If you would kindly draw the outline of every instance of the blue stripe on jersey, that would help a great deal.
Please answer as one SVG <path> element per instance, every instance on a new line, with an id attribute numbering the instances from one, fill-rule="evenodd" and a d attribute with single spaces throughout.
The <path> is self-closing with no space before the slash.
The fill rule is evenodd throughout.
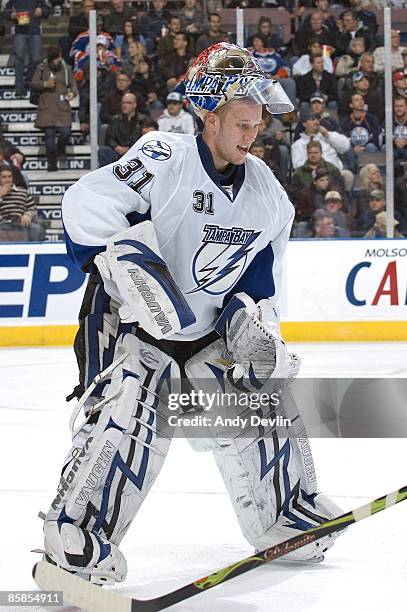
<path id="1" fill-rule="evenodd" d="M 239 292 L 244 292 L 252 298 L 256 302 L 262 299 L 266 299 L 275 295 L 275 286 L 273 274 L 274 254 L 272 246 L 273 245 L 269 244 L 257 254 L 242 276 L 233 288 L 225 297 L 222 308 L 226 306 L 233 295 Z"/>
<path id="2" fill-rule="evenodd" d="M 95 245 L 91 246 L 83 245 L 73 242 L 64 226 L 65 241 L 67 253 L 71 260 L 81 269 L 86 272 L 88 272 L 89 265 L 95 256 L 106 249 L 106 246 L 99 246 Z"/>
<path id="3" fill-rule="evenodd" d="M 107 246 L 89 246 L 76 243 L 72 241 L 67 231 L 64 226 L 64 231 L 67 253 L 71 260 L 79 267 L 86 272 L 89 272 L 89 265 L 95 256 L 105 250 Z M 146 213 L 141 213 L 134 211 L 125 216 L 130 226 L 133 226 L 146 220 L 151 220 L 151 213 L 149 209 Z"/>

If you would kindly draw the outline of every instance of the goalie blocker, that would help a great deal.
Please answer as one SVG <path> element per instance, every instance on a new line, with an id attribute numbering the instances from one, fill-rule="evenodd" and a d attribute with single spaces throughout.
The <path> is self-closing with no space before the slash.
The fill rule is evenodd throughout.
<path id="1" fill-rule="evenodd" d="M 95 261 L 103 280 L 106 292 L 119 302 L 119 315 L 122 323 L 138 322 L 144 330 L 155 338 L 165 338 L 193 324 L 196 320 L 194 315 L 161 256 L 153 223 L 149 221 L 145 221 L 113 236 L 107 243 L 106 251 L 96 256 Z"/>

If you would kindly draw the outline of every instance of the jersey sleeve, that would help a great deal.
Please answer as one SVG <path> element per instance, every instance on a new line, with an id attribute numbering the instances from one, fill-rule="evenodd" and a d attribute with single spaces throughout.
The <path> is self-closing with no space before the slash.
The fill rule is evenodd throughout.
<path id="1" fill-rule="evenodd" d="M 67 190 L 62 203 L 62 211 L 67 251 L 72 260 L 82 269 L 87 271 L 95 255 L 105 250 L 106 243 L 114 234 L 124 230 L 130 226 L 150 218 L 151 190 L 155 180 L 165 181 L 165 173 L 168 169 L 168 165 L 150 167 L 149 160 L 141 151 L 147 135 L 139 139 L 127 153 L 116 162 L 86 175 Z"/>

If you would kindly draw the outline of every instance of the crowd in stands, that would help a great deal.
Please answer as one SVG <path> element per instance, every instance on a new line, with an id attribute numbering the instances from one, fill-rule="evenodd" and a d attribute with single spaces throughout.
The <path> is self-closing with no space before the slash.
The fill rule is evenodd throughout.
<path id="1" fill-rule="evenodd" d="M 288 0 L 207 0 L 204 10 L 197 0 L 154 0 L 150 2 L 115 0 L 104 2 L 82 0 L 81 9 L 70 16 L 66 34 L 58 44 L 42 50 L 40 21 L 65 10 L 62 0 L 8 0 L 2 16 L 14 25 L 13 42 L 16 76 L 16 95 L 22 97 L 31 89 L 31 101 L 38 105 L 36 126 L 44 131 L 49 172 L 56 171 L 58 160 L 64 159 L 71 132 L 71 100 L 79 95 L 79 124 L 85 140 L 89 133 L 89 10 L 97 9 L 97 58 L 99 130 L 99 165 L 105 165 L 118 160 L 142 134 L 152 130 L 196 134 L 200 128 L 183 94 L 182 81 L 188 69 L 202 50 L 219 41 L 235 41 L 235 33 L 227 32 L 219 12 L 223 8 L 281 8 L 292 14 L 292 35 L 287 39 L 266 14 L 260 17 L 257 27 L 247 32 L 246 44 L 268 77 L 279 81 L 297 109 L 280 117 L 265 114 L 250 152 L 266 162 L 287 190 L 296 210 L 293 238 L 364 237 L 386 237 L 386 215 L 384 155 L 386 146 L 393 146 L 396 176 L 394 232 L 399 238 L 407 235 L 407 18 L 405 32 L 392 29 L 393 139 L 390 144 L 384 137 L 385 108 L 384 95 L 384 39 L 377 22 L 377 11 L 383 8 L 382 0 L 345 0 L 334 4 L 327 0 L 307 0 L 299 4 Z M 25 189 L 24 177 L 15 176 L 24 161 L 20 152 L 12 152 L 0 142 L 0 188 L 3 170 L 11 168 L 15 189 Z M 394 0 L 393 7 L 407 10 L 407 0 Z M 7 221 L 0 202 L 0 224 Z M 29 62 L 24 74 L 24 57 L 27 53 Z M 32 205 L 27 199 L 27 216 Z"/>

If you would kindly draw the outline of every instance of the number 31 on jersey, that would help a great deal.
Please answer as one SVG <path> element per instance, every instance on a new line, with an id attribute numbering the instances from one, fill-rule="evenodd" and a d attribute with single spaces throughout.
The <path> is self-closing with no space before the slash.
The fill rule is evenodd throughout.
<path id="1" fill-rule="evenodd" d="M 193 210 L 198 213 L 203 213 L 213 215 L 214 213 L 214 195 L 212 192 L 206 193 L 200 190 L 195 190 L 193 194 Z"/>

